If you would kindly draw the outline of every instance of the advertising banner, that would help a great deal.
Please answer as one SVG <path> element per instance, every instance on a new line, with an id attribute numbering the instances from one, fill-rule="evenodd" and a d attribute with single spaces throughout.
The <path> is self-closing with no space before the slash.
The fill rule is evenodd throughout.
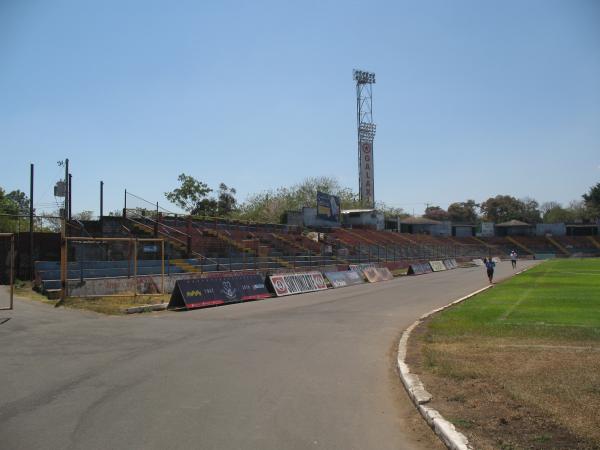
<path id="1" fill-rule="evenodd" d="M 374 207 L 374 177 L 373 154 L 373 144 L 370 142 L 360 142 L 360 199 L 369 207 Z"/>
<path id="2" fill-rule="evenodd" d="M 321 192 L 317 192 L 317 217 L 321 219 L 326 220 L 333 222 L 340 222 L 341 207 L 341 203 L 339 197 L 331 195 Z"/>
<path id="3" fill-rule="evenodd" d="M 346 287 L 347 286 L 360 284 L 364 283 L 363 277 L 359 272 L 352 270 L 347 271 L 333 272 L 325 272 L 324 274 L 331 283 L 334 288 Z"/>
<path id="4" fill-rule="evenodd" d="M 363 270 L 363 272 L 369 282 L 372 283 L 383 281 L 388 281 L 393 279 L 392 273 L 385 267 L 381 268 L 367 268 Z"/>
<path id="5" fill-rule="evenodd" d="M 449 270 L 454 269 L 458 267 L 457 263 L 455 259 L 447 259 L 443 260 L 443 264 L 444 264 L 447 270 Z"/>
<path id="6" fill-rule="evenodd" d="M 375 263 L 364 263 L 360 264 L 350 264 L 348 269 L 359 272 L 362 275 L 365 269 L 370 268 L 376 268 Z"/>
<path id="7" fill-rule="evenodd" d="M 407 272 L 408 275 L 417 275 L 421 274 L 430 273 L 432 272 L 432 269 L 429 263 L 416 263 L 410 265 Z"/>
<path id="8" fill-rule="evenodd" d="M 446 266 L 444 265 L 442 261 L 430 261 L 429 264 L 430 264 L 433 271 L 435 272 L 442 271 L 446 270 Z"/>
<path id="9" fill-rule="evenodd" d="M 275 275 L 270 276 L 269 278 L 277 297 L 295 294 L 322 290 L 326 290 L 327 288 L 325 280 L 320 272 L 307 272 L 305 273 L 299 273 Z"/>
<path id="10" fill-rule="evenodd" d="M 177 280 L 170 299 L 168 309 L 179 309 L 184 308 L 188 309 L 199 308 L 271 297 L 265 286 L 263 277 L 257 274 L 248 274 L 244 275 L 228 276 L 182 280 Z"/>
<path id="11" fill-rule="evenodd" d="M 483 266 L 484 264 L 483 260 L 480 258 L 476 258 L 478 259 L 473 259 L 472 261 L 475 265 L 479 266 Z"/>

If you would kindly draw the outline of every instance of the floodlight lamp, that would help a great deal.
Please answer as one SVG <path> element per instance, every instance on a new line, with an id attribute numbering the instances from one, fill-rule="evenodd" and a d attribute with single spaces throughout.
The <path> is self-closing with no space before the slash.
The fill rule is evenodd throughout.
<path id="1" fill-rule="evenodd" d="M 375 135 L 376 131 L 376 125 L 373 123 L 369 123 L 361 122 L 359 126 L 359 132 L 361 136 L 366 138 L 373 139 Z"/>
<path id="2" fill-rule="evenodd" d="M 356 80 L 358 84 L 371 84 L 375 83 L 375 74 L 370 72 L 355 69 L 354 71 L 353 69 L 353 76 L 354 80 Z"/>

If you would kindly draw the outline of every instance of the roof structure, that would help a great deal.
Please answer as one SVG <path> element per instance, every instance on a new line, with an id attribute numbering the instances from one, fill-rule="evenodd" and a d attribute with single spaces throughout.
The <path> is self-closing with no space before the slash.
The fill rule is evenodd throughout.
<path id="1" fill-rule="evenodd" d="M 494 225 L 497 227 L 530 227 L 534 225 L 532 225 L 518 220 L 514 220 L 514 219 L 509 221 Z"/>
<path id="2" fill-rule="evenodd" d="M 438 225 L 442 223 L 442 222 L 437 221 L 423 217 L 408 217 L 406 218 L 401 220 L 399 224 L 414 225 Z"/>
<path id="3" fill-rule="evenodd" d="M 376 210 L 374 209 L 350 209 L 348 210 L 341 210 L 342 215 L 343 214 L 358 213 L 366 213 L 373 212 Z"/>

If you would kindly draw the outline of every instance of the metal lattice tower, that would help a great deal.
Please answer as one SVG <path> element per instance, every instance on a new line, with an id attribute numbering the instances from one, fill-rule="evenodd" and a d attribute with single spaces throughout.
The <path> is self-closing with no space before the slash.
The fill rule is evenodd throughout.
<path id="1" fill-rule="evenodd" d="M 373 123 L 372 108 L 372 85 L 375 84 L 375 74 L 360 70 L 353 70 L 353 77 L 356 82 L 357 114 L 357 128 L 359 171 L 359 198 L 362 204 L 368 207 L 373 208 L 375 204 L 374 197 L 374 176 L 373 153 L 373 143 L 377 126 Z"/>

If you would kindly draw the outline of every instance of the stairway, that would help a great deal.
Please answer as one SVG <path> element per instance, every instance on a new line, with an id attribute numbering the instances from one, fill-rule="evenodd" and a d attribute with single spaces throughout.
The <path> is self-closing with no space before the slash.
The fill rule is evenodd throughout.
<path id="1" fill-rule="evenodd" d="M 137 232 L 143 236 L 146 236 L 150 238 L 154 237 L 154 227 L 129 219 L 132 226 Z M 178 250 L 184 253 L 188 252 L 187 251 L 187 246 L 179 240 L 166 235 L 163 233 L 159 233 L 162 238 L 169 243 Z"/>
<path id="2" fill-rule="evenodd" d="M 564 255 L 569 256 L 572 254 L 563 246 L 550 236 L 546 236 L 546 238 L 550 243 L 561 251 Z"/>
<path id="3" fill-rule="evenodd" d="M 532 255 L 535 253 L 523 244 L 517 241 L 517 240 L 510 236 L 506 236 L 507 240 L 514 244 L 526 252 Z"/>
<path id="4" fill-rule="evenodd" d="M 252 248 L 246 247 L 242 244 L 217 230 L 213 229 L 205 229 L 204 231 L 208 234 L 219 239 L 235 248 L 244 253 L 255 255 L 257 254 Z M 288 262 L 276 256 L 268 256 L 280 265 L 287 268 L 292 268 L 293 266 Z"/>
<path id="5" fill-rule="evenodd" d="M 596 239 L 594 236 L 587 236 L 588 239 L 593 243 L 596 248 L 600 249 L 600 244 Z"/>
<path id="6" fill-rule="evenodd" d="M 472 238 L 473 239 L 480 243 L 488 248 L 493 249 L 497 248 L 496 247 L 487 243 L 481 239 L 475 236 L 471 236 Z M 518 243 L 517 245 L 519 245 Z"/>

